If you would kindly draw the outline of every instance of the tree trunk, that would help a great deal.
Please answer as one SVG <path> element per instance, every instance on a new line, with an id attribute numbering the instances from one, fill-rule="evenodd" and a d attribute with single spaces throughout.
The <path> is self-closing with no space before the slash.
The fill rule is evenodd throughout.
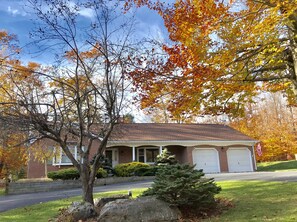
<path id="1" fill-rule="evenodd" d="M 45 169 L 44 167 L 45 173 L 45 178 L 48 178 L 47 174 L 48 174 L 47 164 L 47 160 L 45 158 L 44 163 L 44 165 Z"/>
<path id="2" fill-rule="evenodd" d="M 88 181 L 83 181 L 82 179 L 82 198 L 84 202 L 88 202 L 92 204 L 93 205 L 94 205 L 93 194 L 93 183 L 91 183 Z"/>
<path id="3" fill-rule="evenodd" d="M 90 176 L 90 171 L 89 166 L 85 165 L 87 164 L 82 164 L 81 166 L 81 170 L 80 175 L 82 186 L 82 198 L 84 202 L 88 202 L 94 205 L 93 194 L 94 178 L 93 180 Z"/>
<path id="4" fill-rule="evenodd" d="M 297 104 L 297 35 L 297 16 L 295 16 L 297 12 L 296 10 L 293 15 L 289 16 L 290 22 L 291 20 L 291 26 L 288 26 L 288 31 L 290 42 L 290 47 L 292 59 L 292 66 L 291 64 L 292 70 L 289 70 L 293 73 L 292 74 L 291 80 L 294 86 L 293 89 L 293 91 L 295 95 L 295 101 Z"/>
<path id="5" fill-rule="evenodd" d="M 9 191 L 9 181 L 10 183 L 9 179 L 9 175 L 6 171 L 5 176 L 5 194 L 7 195 Z"/>

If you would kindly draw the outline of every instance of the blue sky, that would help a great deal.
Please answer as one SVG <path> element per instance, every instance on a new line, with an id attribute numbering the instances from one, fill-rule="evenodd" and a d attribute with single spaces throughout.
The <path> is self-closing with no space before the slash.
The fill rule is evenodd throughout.
<path id="1" fill-rule="evenodd" d="M 0 30 L 5 30 L 12 34 L 16 34 L 19 41 L 19 46 L 23 47 L 20 55 L 20 59 L 25 63 L 32 61 L 46 65 L 50 65 L 54 60 L 53 55 L 46 51 L 41 54 L 31 53 L 39 50 L 34 44 L 29 44 L 33 41 L 30 38 L 30 33 L 34 28 L 33 21 L 37 19 L 34 14 L 25 6 L 26 2 L 25 0 L 0 0 Z M 136 29 L 137 38 L 140 38 L 144 36 L 149 37 L 153 37 L 159 39 L 168 39 L 168 35 L 162 19 L 157 13 L 150 10 L 144 7 L 137 9 L 136 18 L 136 23 L 137 25 Z M 135 118 L 135 122 L 149 122 L 150 118 L 142 113 L 142 111 L 137 107 L 133 107 L 131 111 Z M 82 11 L 80 20 L 88 21 L 91 17 L 90 12 L 86 11 Z"/>
<path id="2" fill-rule="evenodd" d="M 7 30 L 9 33 L 17 35 L 19 41 L 19 45 L 23 48 L 22 52 L 21 57 L 24 62 L 31 61 L 35 61 L 41 63 L 47 63 L 50 59 L 47 53 L 40 54 L 32 53 L 38 51 L 36 47 L 32 44 L 30 44 L 32 41 L 29 34 L 34 28 L 33 21 L 35 19 L 35 15 L 30 12 L 29 8 L 25 6 L 26 2 L 25 0 L 0 0 L 0 30 Z M 143 7 L 138 9 L 136 14 L 137 30 L 137 35 L 149 36 L 159 38 L 163 38 L 167 39 L 167 33 L 164 27 L 162 18 L 155 12 L 149 10 L 149 9 Z M 82 19 L 91 19 L 91 15 L 89 11 L 85 10 L 81 12 Z"/>

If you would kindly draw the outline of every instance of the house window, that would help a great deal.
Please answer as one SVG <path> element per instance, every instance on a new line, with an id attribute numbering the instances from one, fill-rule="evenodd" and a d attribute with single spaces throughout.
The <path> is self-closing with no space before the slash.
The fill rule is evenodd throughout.
<path id="1" fill-rule="evenodd" d="M 144 147 L 146 148 L 141 148 L 137 149 L 137 161 L 147 163 L 152 163 L 156 162 L 157 155 L 159 155 L 159 148 L 151 147 Z"/>
<path id="2" fill-rule="evenodd" d="M 159 154 L 159 149 L 146 149 L 146 162 L 156 162 L 157 155 Z"/>
<path id="3" fill-rule="evenodd" d="M 139 149 L 138 152 L 138 161 L 141 162 L 145 162 L 145 155 L 144 152 L 145 154 L 144 150 L 146 149 Z"/>
<path id="4" fill-rule="evenodd" d="M 71 161 L 67 156 L 62 149 L 61 147 L 60 149 L 60 155 L 55 155 L 53 159 L 53 165 L 73 165 Z M 82 160 L 78 152 L 77 145 L 75 144 L 68 144 L 69 151 L 71 152 L 74 158 L 78 161 Z M 84 147 L 81 148 L 84 150 Z"/>
<path id="5" fill-rule="evenodd" d="M 71 161 L 63 151 L 61 151 L 61 163 L 64 164 L 72 164 L 72 162 Z M 68 145 L 68 148 L 71 153 L 75 158 L 76 160 L 77 158 L 76 159 L 77 154 L 77 150 L 75 145 Z"/>

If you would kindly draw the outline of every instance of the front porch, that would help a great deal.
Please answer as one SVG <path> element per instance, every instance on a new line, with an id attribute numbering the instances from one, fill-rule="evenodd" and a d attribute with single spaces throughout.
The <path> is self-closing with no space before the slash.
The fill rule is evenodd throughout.
<path id="1" fill-rule="evenodd" d="M 175 155 L 176 158 L 179 163 L 184 163 L 188 162 L 188 157 L 187 159 L 188 154 L 187 149 L 185 146 L 175 145 L 159 146 L 153 145 L 141 145 L 137 146 L 108 146 L 105 152 L 106 156 L 110 161 L 111 162 L 113 167 L 118 164 L 122 163 L 135 162 L 141 162 L 149 164 L 154 164 L 156 161 L 157 156 L 162 153 L 165 148 L 173 155 Z"/>

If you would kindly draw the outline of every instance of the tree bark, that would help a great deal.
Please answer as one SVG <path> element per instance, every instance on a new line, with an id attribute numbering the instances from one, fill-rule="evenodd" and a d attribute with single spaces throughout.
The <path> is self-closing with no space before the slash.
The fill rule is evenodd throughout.
<path id="1" fill-rule="evenodd" d="M 92 204 L 93 205 L 94 205 L 93 192 L 93 183 L 88 182 L 90 181 L 82 180 L 82 187 L 83 189 L 82 198 L 84 202 L 88 202 Z"/>
<path id="2" fill-rule="evenodd" d="M 9 192 L 9 175 L 6 170 L 5 177 L 5 194 L 7 195 Z"/>
<path id="3" fill-rule="evenodd" d="M 293 15 L 289 16 L 290 22 L 291 20 L 291 25 L 288 26 L 288 31 L 290 43 L 290 48 L 292 56 L 292 63 L 291 70 L 288 70 L 291 72 L 291 76 L 292 76 L 291 80 L 294 86 L 293 89 L 294 94 L 296 98 L 295 99 L 296 103 L 297 101 L 297 36 L 296 38 L 297 32 L 297 16 L 295 16 L 297 13 L 297 11 L 295 11 Z"/>
<path id="4" fill-rule="evenodd" d="M 88 202 L 94 205 L 93 194 L 93 188 L 94 180 L 90 175 L 90 170 L 87 164 L 85 164 L 85 160 L 86 160 L 84 157 L 84 162 L 81 166 L 80 175 L 80 177 L 82 185 L 82 198 L 84 202 Z"/>
<path id="5" fill-rule="evenodd" d="M 47 164 L 47 160 L 45 158 L 44 162 L 45 172 L 45 178 L 48 178 L 47 174 L 48 174 Z"/>

